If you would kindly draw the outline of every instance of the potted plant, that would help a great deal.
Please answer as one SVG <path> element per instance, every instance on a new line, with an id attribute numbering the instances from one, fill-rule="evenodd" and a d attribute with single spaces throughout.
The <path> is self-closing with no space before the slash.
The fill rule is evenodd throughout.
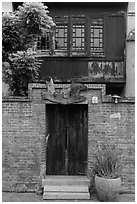
<path id="1" fill-rule="evenodd" d="M 115 145 L 111 145 L 100 143 L 102 144 L 99 144 L 97 149 L 93 156 L 93 161 L 91 161 L 89 162 L 91 166 L 95 180 L 95 186 L 97 193 L 98 200 L 103 202 L 107 201 L 109 202 L 116 201 L 118 196 L 121 184 L 121 179 L 119 174 L 120 172 L 121 167 L 120 160 L 120 156 L 117 151 Z"/>

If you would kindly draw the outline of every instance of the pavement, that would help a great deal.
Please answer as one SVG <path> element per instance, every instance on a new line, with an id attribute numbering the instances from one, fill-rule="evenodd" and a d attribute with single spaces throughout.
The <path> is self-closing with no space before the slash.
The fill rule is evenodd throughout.
<path id="1" fill-rule="evenodd" d="M 2 195 L 2 202 L 48 202 L 48 201 L 46 201 L 42 199 L 42 195 L 38 195 L 35 193 L 21 193 L 7 192 L 3 192 Z M 119 194 L 117 202 L 135 202 L 135 194 Z M 91 200 L 79 200 L 81 201 L 77 200 L 49 200 L 50 203 L 51 202 L 76 202 L 74 201 L 79 202 L 99 202 L 96 195 L 92 195 L 94 196 L 91 196 Z"/>

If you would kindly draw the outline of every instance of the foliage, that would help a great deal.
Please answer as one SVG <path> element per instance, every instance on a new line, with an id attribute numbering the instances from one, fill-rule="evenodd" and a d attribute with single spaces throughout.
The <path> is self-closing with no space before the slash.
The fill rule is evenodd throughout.
<path id="1" fill-rule="evenodd" d="M 37 79 L 40 67 L 40 62 L 37 58 L 36 53 L 30 52 L 27 50 L 31 48 L 33 49 L 38 35 L 41 35 L 51 28 L 54 24 L 52 18 L 48 15 L 49 11 L 47 10 L 47 6 L 44 6 L 44 4 L 39 2 L 26 2 L 21 5 L 14 13 L 8 14 L 3 14 L 2 19 L 2 46 L 3 72 L 3 78 L 4 82 L 8 83 L 10 88 L 11 92 L 16 95 L 23 95 L 27 93 L 27 89 L 28 83 L 32 82 L 32 80 Z"/>
<path id="2" fill-rule="evenodd" d="M 116 149 L 115 145 L 110 145 L 101 143 L 101 144 L 98 145 L 98 149 L 96 151 L 93 156 L 93 161 L 90 161 L 89 164 L 90 164 L 94 175 L 96 175 L 100 177 L 111 178 L 118 178 L 121 169 L 120 156 L 118 153 L 117 149 Z"/>
<path id="3" fill-rule="evenodd" d="M 41 60 L 36 57 L 36 53 L 29 49 L 30 50 L 24 51 L 19 51 L 16 53 L 11 54 L 9 57 L 10 63 L 6 62 L 3 62 L 3 80 L 4 82 L 9 84 L 10 88 L 11 91 L 13 95 L 20 96 L 27 95 L 28 86 L 28 82 L 33 82 L 33 81 L 38 79 L 39 73 L 39 69 L 41 64 Z"/>
<path id="4" fill-rule="evenodd" d="M 3 61 L 4 61 L 8 59 L 8 54 L 9 54 L 13 52 L 17 52 L 15 51 L 20 50 L 20 34 L 17 28 L 16 18 L 15 15 L 11 14 L 6 14 L 8 13 L 4 14 L 3 13 L 2 20 L 2 43 Z"/>
<path id="5" fill-rule="evenodd" d="M 50 29 L 52 25 L 53 27 L 54 25 L 54 24 L 51 17 L 48 16 L 49 11 L 47 10 L 47 6 L 44 6 L 44 4 L 39 2 L 25 2 L 21 7 L 20 5 L 18 9 L 15 14 L 17 17 L 18 15 L 19 20 L 21 24 L 21 28 L 26 32 L 27 30 L 27 34 L 41 34 L 46 31 Z"/>
<path id="6" fill-rule="evenodd" d="M 17 11 L 15 13 L 16 18 L 18 18 L 18 22 L 20 30 L 22 41 L 22 46 L 25 45 L 26 47 L 27 48 L 33 45 L 33 42 L 36 41 L 37 35 L 41 35 L 45 33 L 47 31 L 51 29 L 51 27 L 55 26 L 51 17 L 48 15 L 49 11 L 47 9 L 47 5 L 46 7 L 43 3 L 37 2 L 26 2 L 21 6 L 19 6 Z M 24 48 L 25 50 L 25 47 Z"/>

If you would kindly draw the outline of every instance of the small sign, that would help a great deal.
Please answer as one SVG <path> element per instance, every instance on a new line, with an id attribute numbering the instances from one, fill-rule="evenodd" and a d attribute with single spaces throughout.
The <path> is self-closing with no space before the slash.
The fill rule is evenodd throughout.
<path id="1" fill-rule="evenodd" d="M 97 104 L 98 102 L 98 97 L 94 96 L 93 98 L 92 96 L 92 102 L 93 104 Z"/>

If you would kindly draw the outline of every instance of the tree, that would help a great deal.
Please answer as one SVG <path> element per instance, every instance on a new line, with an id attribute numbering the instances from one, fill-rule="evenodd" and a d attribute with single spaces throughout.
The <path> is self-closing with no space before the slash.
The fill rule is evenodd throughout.
<path id="1" fill-rule="evenodd" d="M 41 63 L 41 59 L 37 58 L 36 52 L 33 51 L 33 46 L 36 41 L 38 35 L 41 35 L 51 29 L 51 27 L 55 26 L 52 19 L 48 14 L 49 12 L 44 4 L 39 2 L 26 2 L 21 6 L 19 6 L 17 10 L 11 14 L 3 14 L 2 19 L 2 48 L 3 70 L 3 81 L 9 85 L 10 92 L 14 95 L 18 95 L 22 96 L 27 94 L 28 84 L 29 83 L 35 80 L 38 80 L 39 72 Z"/>
<path id="2" fill-rule="evenodd" d="M 27 95 L 28 89 L 28 83 L 34 81 L 38 80 L 39 74 L 39 70 L 41 63 L 40 59 L 37 58 L 35 52 L 34 52 L 30 49 L 26 50 L 28 51 L 18 51 L 17 53 L 13 53 L 10 55 L 9 56 L 10 64 L 6 62 L 3 63 L 3 68 L 4 78 L 5 82 L 9 84 L 10 90 L 14 95 L 18 96 L 22 96 Z"/>

